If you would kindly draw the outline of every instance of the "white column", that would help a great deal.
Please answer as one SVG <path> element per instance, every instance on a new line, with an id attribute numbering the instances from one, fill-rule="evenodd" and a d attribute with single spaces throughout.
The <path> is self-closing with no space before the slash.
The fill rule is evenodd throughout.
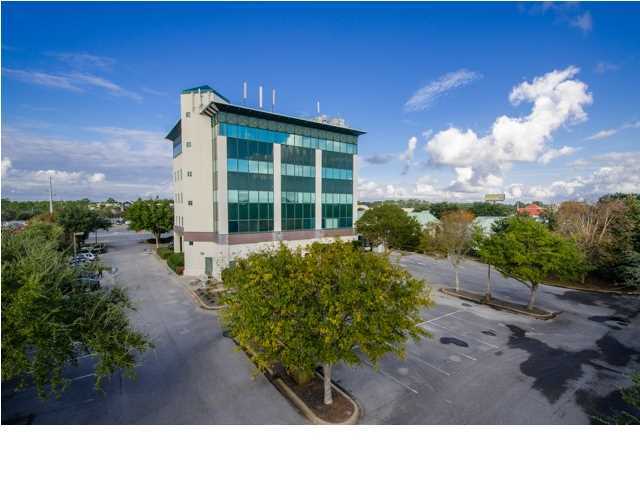
<path id="1" fill-rule="evenodd" d="M 322 185 L 322 150 L 316 148 L 315 153 L 315 229 L 319 231 L 322 227 Z"/>
<path id="2" fill-rule="evenodd" d="M 228 205 L 227 150 L 227 136 L 216 136 L 216 152 L 217 168 L 218 188 L 217 192 L 218 212 L 218 234 L 228 234 Z"/>
<path id="3" fill-rule="evenodd" d="M 358 169 L 357 171 L 358 163 L 358 156 L 353 154 L 353 160 L 352 181 L 353 183 L 352 188 L 352 192 L 353 208 L 352 215 L 353 223 L 355 226 L 356 219 L 358 200 L 357 195 L 358 197 Z"/>
<path id="4" fill-rule="evenodd" d="M 281 220 L 281 145 L 274 143 L 273 146 L 273 184 L 274 206 L 274 231 L 278 232 L 282 231 Z"/>

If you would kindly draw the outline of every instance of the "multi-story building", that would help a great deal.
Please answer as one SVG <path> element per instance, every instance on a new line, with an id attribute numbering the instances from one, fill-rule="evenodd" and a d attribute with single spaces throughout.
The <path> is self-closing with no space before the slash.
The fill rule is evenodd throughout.
<path id="1" fill-rule="evenodd" d="M 174 250 L 185 254 L 185 275 L 210 275 L 215 277 L 235 259 L 256 250 L 275 247 L 281 242 L 293 247 L 317 241 L 354 240 L 353 224 L 357 202 L 357 140 L 363 132 L 346 127 L 343 123 L 304 119 L 234 104 L 207 85 L 182 91 L 180 98 L 180 119 L 165 138 L 173 142 L 174 228 Z"/>

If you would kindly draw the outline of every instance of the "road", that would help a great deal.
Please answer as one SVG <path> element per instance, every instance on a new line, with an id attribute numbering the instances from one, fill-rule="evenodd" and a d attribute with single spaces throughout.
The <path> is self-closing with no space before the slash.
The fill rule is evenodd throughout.
<path id="1" fill-rule="evenodd" d="M 101 259 L 117 268 L 114 280 L 127 287 L 137 309 L 131 316 L 132 324 L 150 337 L 156 348 L 140 357 L 136 380 L 129 380 L 118 374 L 104 385 L 104 393 L 93 391 L 92 357 L 81 358 L 79 366 L 68 373 L 73 379 L 68 389 L 60 399 L 44 401 L 38 399 L 33 388 L 16 394 L 3 385 L 2 396 L 2 423 L 15 422 L 42 424 L 293 424 L 306 423 L 302 417 L 261 374 L 253 378 L 255 368 L 242 352 L 237 351 L 233 342 L 223 336 L 216 314 L 198 308 L 189 294 L 160 261 L 143 251 L 151 246 L 140 242 L 149 236 L 126 231 L 123 227 L 115 227 L 113 231 L 100 234 L 100 240 L 108 243 L 111 249 Z"/>
<path id="2" fill-rule="evenodd" d="M 560 313 L 550 322 L 498 311 L 487 307 L 462 301 L 437 292 L 438 287 L 454 285 L 454 272 L 448 262 L 416 254 L 401 256 L 397 261 L 415 276 L 425 279 L 433 286 L 436 307 L 422 311 L 423 327 L 433 334 L 432 338 L 409 344 L 405 361 L 387 355 L 376 370 L 365 364 L 358 367 L 339 366 L 334 373 L 340 384 L 357 398 L 365 413 L 361 423 L 410 424 L 586 424 L 591 422 L 596 412 L 618 407 L 621 403 L 616 389 L 630 384 L 630 373 L 640 370 L 640 297 L 593 294 L 543 286 L 538 295 L 538 305 Z M 518 282 L 493 273 L 493 292 L 495 296 L 522 303 L 526 301 L 528 289 Z M 483 292 L 486 284 L 486 266 L 470 261 L 465 263 L 461 276 L 462 288 Z"/>

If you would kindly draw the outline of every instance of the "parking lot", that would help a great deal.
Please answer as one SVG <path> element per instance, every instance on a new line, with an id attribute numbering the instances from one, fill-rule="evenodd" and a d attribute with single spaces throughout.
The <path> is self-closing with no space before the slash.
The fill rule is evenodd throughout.
<path id="1" fill-rule="evenodd" d="M 360 423 L 385 424 L 589 424 L 594 413 L 620 404 L 616 390 L 630 384 L 629 374 L 640 369 L 640 297 L 586 293 L 546 286 L 539 292 L 538 305 L 559 313 L 554 320 L 544 321 L 468 303 L 438 292 L 438 287 L 454 285 L 453 272 L 448 262 L 419 255 L 405 255 L 394 259 L 417 277 L 426 279 L 433 288 L 435 307 L 422 311 L 422 325 L 433 336 L 408 345 L 406 358 L 385 357 L 376 369 L 366 362 L 355 367 L 336 365 L 333 378 L 356 398 L 364 410 Z M 135 381 L 118 374 L 104 385 L 104 392 L 93 391 L 92 356 L 81 357 L 78 366 L 69 369 L 70 387 L 60 398 L 40 402 L 32 388 L 15 394 L 3 384 L 2 399 L 2 423 L 81 424 L 298 424 L 306 421 L 262 375 L 256 375 L 252 364 L 222 332 L 215 313 L 200 309 L 171 272 L 148 252 L 154 247 L 141 241 L 148 236 L 128 232 L 123 226 L 100 236 L 109 246 L 109 252 L 101 259 L 117 268 L 114 274 L 105 274 L 104 286 L 117 282 L 127 287 L 137 309 L 131 316 L 133 324 L 149 336 L 156 347 L 140 358 Z M 525 286 L 494 273 L 494 296 L 522 302 L 528 293 Z M 460 276 L 463 288 L 480 292 L 485 288 L 486 266 L 466 261 Z"/>
<path id="2" fill-rule="evenodd" d="M 338 366 L 335 371 L 336 380 L 357 398 L 364 410 L 363 423 L 419 424 L 588 424 L 596 412 L 617 406 L 616 389 L 630 384 L 629 374 L 640 369 L 640 302 L 638 297 L 590 294 L 552 287 L 542 287 L 539 304 L 559 313 L 554 320 L 544 321 L 498 311 L 491 308 L 462 301 L 435 291 L 439 286 L 452 285 L 454 273 L 446 262 L 419 255 L 408 255 L 400 258 L 400 263 L 415 275 L 428 279 L 434 287 L 435 308 L 423 311 L 423 327 L 434 336 L 415 343 L 409 343 L 405 360 L 391 356 L 385 357 L 376 369 L 366 363 L 358 367 Z M 527 289 L 519 283 L 494 274 L 494 295 L 516 301 L 526 299 Z M 486 267 L 469 261 L 460 275 L 465 288 L 483 292 L 486 279 Z"/>

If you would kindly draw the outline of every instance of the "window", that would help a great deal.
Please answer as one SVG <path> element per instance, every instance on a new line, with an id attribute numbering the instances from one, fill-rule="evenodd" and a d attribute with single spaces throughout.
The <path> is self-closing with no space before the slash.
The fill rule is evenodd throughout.
<path id="1" fill-rule="evenodd" d="M 352 178 L 353 158 L 350 154 L 326 151 L 322 152 L 322 195 L 321 199 L 322 207 L 322 228 L 351 228 L 353 223 L 353 182 Z"/>
<path id="2" fill-rule="evenodd" d="M 286 123 L 260 120 L 250 117 L 220 113 L 219 117 L 218 134 L 226 137 L 248 140 L 255 140 L 268 143 L 277 143 L 285 145 L 298 146 L 315 149 L 314 148 L 353 155 L 357 152 L 357 137 L 353 135 L 339 134 L 322 129 L 300 127 Z"/>
<path id="3" fill-rule="evenodd" d="M 192 177 L 192 173 L 191 171 L 187 171 L 187 175 L 188 177 Z"/>
<path id="4" fill-rule="evenodd" d="M 256 140 L 229 137 L 227 141 L 227 151 L 228 205 L 229 233 L 236 233 L 273 231 L 273 144 L 262 141 L 256 134 Z"/>
<path id="5" fill-rule="evenodd" d="M 194 205 L 193 204 L 193 203 L 190 199 L 188 202 L 189 207 L 190 206 Z"/>
<path id="6" fill-rule="evenodd" d="M 186 112 L 186 118 L 190 118 L 191 114 L 191 112 Z"/>
<path id="7" fill-rule="evenodd" d="M 186 142 L 186 147 L 189 148 L 191 147 L 191 142 L 189 141 Z"/>
<path id="8" fill-rule="evenodd" d="M 188 245 L 191 246 L 193 246 L 193 241 L 188 241 Z"/>

